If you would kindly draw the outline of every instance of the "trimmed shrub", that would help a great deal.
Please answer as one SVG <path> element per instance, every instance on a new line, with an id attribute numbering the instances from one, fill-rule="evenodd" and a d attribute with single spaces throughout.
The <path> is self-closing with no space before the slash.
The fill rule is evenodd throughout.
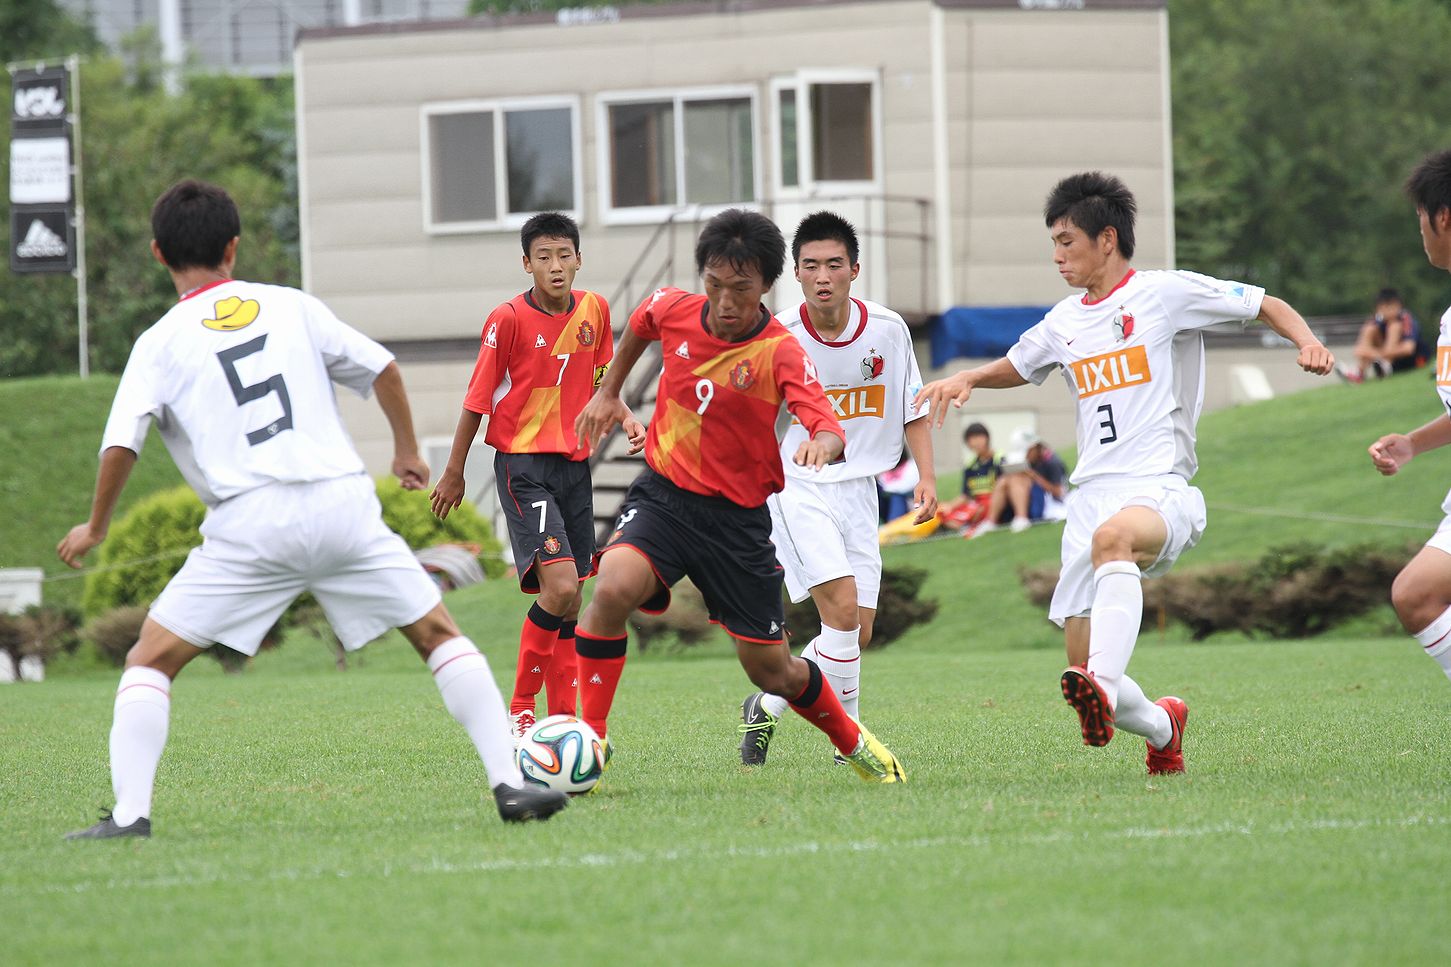
<path id="1" fill-rule="evenodd" d="M 101 656 L 117 667 L 123 664 L 126 654 L 138 638 L 141 627 L 147 615 L 147 607 L 131 605 L 112 609 L 88 621 L 80 631 L 81 638 L 91 644 Z"/>
<path id="2" fill-rule="evenodd" d="M 133 605 L 148 606 L 184 562 L 188 550 L 201 544 L 200 526 L 205 516 L 205 507 L 189 487 L 181 486 L 158 492 L 138 502 L 123 516 L 112 524 L 107 539 L 100 549 L 97 569 L 86 575 L 82 610 L 89 619 L 119 607 Z"/>
<path id="3" fill-rule="evenodd" d="M 905 566 L 883 569 L 879 597 L 869 650 L 883 648 L 900 637 L 912 626 L 934 620 L 940 606 L 936 599 L 919 599 L 918 595 L 929 573 L 927 569 Z M 813 601 L 809 598 L 798 604 L 786 603 L 786 622 L 795 643 L 804 644 L 820 634 L 821 620 Z"/>
<path id="4" fill-rule="evenodd" d="M 699 590 L 687 579 L 682 579 L 671 589 L 671 604 L 663 615 L 651 615 L 637 610 L 628 620 L 634 633 L 635 647 L 642 652 L 652 647 L 662 646 L 672 642 L 676 649 L 700 644 L 719 632 L 710 622 L 705 604 Z"/>
<path id="5" fill-rule="evenodd" d="M 490 525 L 471 504 L 465 501 L 452 511 L 446 520 L 440 520 L 433 514 L 427 490 L 413 491 L 403 489 L 393 477 L 386 477 L 374 481 L 385 523 L 405 540 L 412 549 L 416 550 L 441 544 L 460 544 L 476 546 L 486 575 L 491 579 L 501 578 L 506 570 L 502 557 L 502 546 L 493 534 Z"/>

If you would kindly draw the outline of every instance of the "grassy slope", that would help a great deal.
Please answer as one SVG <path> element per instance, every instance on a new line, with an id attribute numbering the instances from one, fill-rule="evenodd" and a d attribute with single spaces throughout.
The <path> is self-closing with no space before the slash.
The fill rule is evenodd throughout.
<path id="1" fill-rule="evenodd" d="M 0 539 L 0 567 L 42 567 L 49 578 L 69 573 L 54 554 L 54 548 L 70 527 L 87 519 L 98 466 L 97 450 L 118 378 L 100 374 L 85 381 L 72 376 L 0 380 L 0 500 L 3 510 Z M 153 430 L 119 505 L 118 514 L 147 494 L 182 482 L 162 443 Z M 82 581 L 76 579 L 48 581 L 43 592 L 46 603 L 79 604 Z"/>

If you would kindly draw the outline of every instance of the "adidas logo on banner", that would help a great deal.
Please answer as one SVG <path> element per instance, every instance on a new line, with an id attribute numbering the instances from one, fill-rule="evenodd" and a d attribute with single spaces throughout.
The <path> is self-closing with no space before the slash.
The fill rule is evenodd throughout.
<path id="1" fill-rule="evenodd" d="M 589 681 L 590 684 L 595 685 L 602 685 L 603 683 L 601 677 L 597 674 L 592 675 Z"/>
<path id="2" fill-rule="evenodd" d="M 676 350 L 675 354 L 680 357 L 687 359 L 691 359 L 688 349 L 688 345 L 686 342 L 682 342 L 678 349 Z"/>
<path id="3" fill-rule="evenodd" d="M 16 255 L 21 258 L 48 258 L 63 257 L 68 254 L 68 246 L 64 240 L 40 220 L 36 219 L 31 224 L 24 239 L 16 246 Z"/>
<path id="4" fill-rule="evenodd" d="M 547 346 L 547 342 L 543 339 L 542 334 L 536 336 L 535 348 L 543 348 Z"/>

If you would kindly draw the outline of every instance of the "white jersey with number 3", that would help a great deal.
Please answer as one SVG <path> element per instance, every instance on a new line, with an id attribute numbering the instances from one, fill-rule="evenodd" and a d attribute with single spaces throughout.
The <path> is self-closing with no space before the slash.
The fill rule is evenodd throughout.
<path id="1" fill-rule="evenodd" d="M 778 313 L 776 318 L 799 340 L 814 365 L 823 389 L 846 435 L 845 460 L 814 471 L 795 465 L 793 458 L 799 446 L 809 438 L 804 427 L 794 419 L 782 436 L 781 455 L 787 478 L 831 482 L 874 476 L 896 466 L 902 454 L 904 424 L 928 415 L 927 406 L 911 413 L 909 405 L 923 385 L 907 326 L 899 314 L 876 303 L 852 298 L 848 322 L 838 341 L 822 339 L 809 320 L 806 303 Z"/>
<path id="2" fill-rule="evenodd" d="M 1105 476 L 1153 476 L 1173 473 L 1189 481 L 1196 471 L 1195 432 L 1203 401 L 1204 353 L 1202 329 L 1217 323 L 1255 319 L 1265 294 L 1263 288 L 1183 271 L 1131 271 L 1105 298 L 1092 303 L 1075 294 L 1056 305 L 1008 351 L 1007 358 L 1022 376 L 1038 385 L 1058 366 L 1078 401 L 1077 428 L 1078 464 L 1070 479 L 1077 485 Z"/>
<path id="3" fill-rule="evenodd" d="M 102 450 L 116 445 L 140 452 L 150 422 L 154 420 L 179 470 L 208 507 L 266 484 L 320 481 L 363 472 L 364 467 L 340 418 L 332 383 L 341 383 L 366 398 L 376 377 L 394 357 L 387 349 L 338 320 L 321 301 L 296 289 L 230 280 L 189 293 L 137 340 L 126 365 L 103 436 Z"/>

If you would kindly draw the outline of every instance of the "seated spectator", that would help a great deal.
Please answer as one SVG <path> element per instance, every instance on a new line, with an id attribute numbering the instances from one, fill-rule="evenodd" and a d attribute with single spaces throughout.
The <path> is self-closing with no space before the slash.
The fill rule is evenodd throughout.
<path id="1" fill-rule="evenodd" d="M 911 510 L 916 487 L 920 480 L 920 475 L 915 461 L 905 449 L 897 466 L 878 475 L 878 479 L 880 523 L 884 524 L 904 515 Z"/>
<path id="2" fill-rule="evenodd" d="M 1003 460 L 1001 474 L 993 491 L 985 523 L 976 532 L 984 533 L 1011 519 L 1010 529 L 1014 532 L 1025 530 L 1038 520 L 1063 520 L 1067 516 L 1065 503 L 1068 472 L 1062 460 L 1031 430 L 1021 428 L 1014 433 L 1009 450 Z"/>
<path id="3" fill-rule="evenodd" d="M 972 423 L 966 429 L 963 438 L 972 458 L 965 467 L 962 480 L 961 494 L 940 506 L 938 515 L 943 527 L 952 530 L 965 530 L 969 533 L 987 519 L 988 507 L 1001 470 L 1001 462 L 992 450 L 989 432 L 982 423 Z"/>
<path id="4" fill-rule="evenodd" d="M 1380 291 L 1376 299 L 1374 316 L 1363 324 L 1354 349 L 1355 363 L 1343 363 L 1337 369 L 1338 374 L 1349 382 L 1360 383 L 1368 379 L 1381 378 L 1425 365 L 1430 356 L 1429 347 L 1421 340 L 1419 323 L 1405 307 L 1398 291 L 1390 287 Z"/>

